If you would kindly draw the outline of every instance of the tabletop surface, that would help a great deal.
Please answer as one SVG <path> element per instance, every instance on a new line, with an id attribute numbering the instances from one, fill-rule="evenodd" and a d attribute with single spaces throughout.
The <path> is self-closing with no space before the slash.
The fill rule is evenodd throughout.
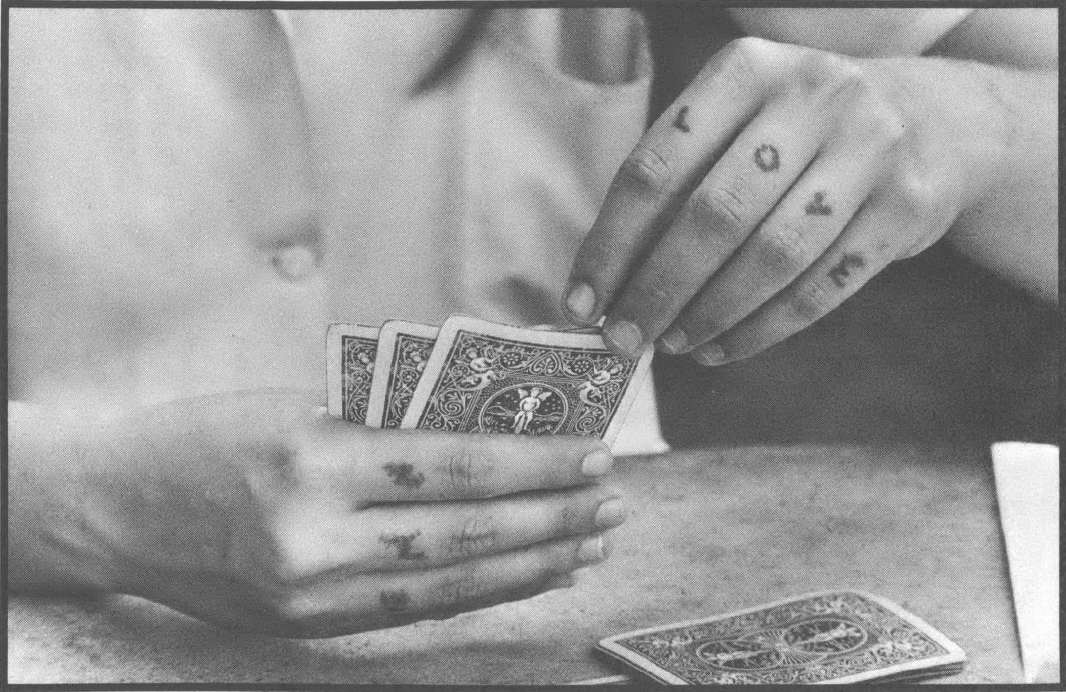
<path id="1" fill-rule="evenodd" d="M 1022 673 L 989 456 L 985 447 L 895 445 L 874 447 L 804 446 L 677 450 L 661 457 L 618 459 L 612 482 L 626 495 L 631 517 L 615 535 L 613 555 L 607 562 L 589 569 L 574 588 L 453 618 L 326 640 L 280 640 L 222 632 L 158 605 L 128 597 L 87 600 L 17 597 L 8 602 L 9 683 L 169 682 L 242 683 L 553 684 L 617 674 L 617 665 L 593 653 L 594 644 L 603 637 L 631 630 L 714 615 L 818 590 L 855 589 L 886 597 L 921 617 L 961 646 L 969 658 L 964 672 L 939 681 L 954 683 L 1019 683 Z"/>

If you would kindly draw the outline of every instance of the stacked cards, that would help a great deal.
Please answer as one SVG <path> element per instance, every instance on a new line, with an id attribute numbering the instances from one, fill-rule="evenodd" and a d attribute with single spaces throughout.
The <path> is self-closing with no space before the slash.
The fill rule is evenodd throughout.
<path id="1" fill-rule="evenodd" d="M 923 621 L 887 600 L 856 591 L 814 593 L 716 617 L 635 631 L 601 640 L 598 648 L 652 679 L 669 684 L 776 684 L 847 683 L 876 680 L 904 682 L 957 673 L 964 667 L 965 655 L 959 647 Z"/>
<path id="2" fill-rule="evenodd" d="M 463 316 L 452 316 L 439 328 L 411 322 L 388 321 L 380 328 L 340 324 L 331 325 L 327 333 L 328 407 L 331 415 L 375 427 L 536 435 L 567 434 L 594 436 L 613 442 L 651 364 L 651 348 L 635 361 L 609 352 L 597 330 L 552 331 L 515 327 Z"/>

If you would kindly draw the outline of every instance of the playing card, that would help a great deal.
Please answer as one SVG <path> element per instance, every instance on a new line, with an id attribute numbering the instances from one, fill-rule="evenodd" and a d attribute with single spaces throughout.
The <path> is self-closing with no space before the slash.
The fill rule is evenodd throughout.
<path id="1" fill-rule="evenodd" d="M 376 366 L 369 396 L 367 425 L 388 429 L 399 428 L 431 354 L 439 329 L 438 327 L 397 320 L 383 323 L 379 336 L 375 361 Z"/>
<path id="2" fill-rule="evenodd" d="M 658 681 L 673 684 L 766 684 L 847 683 L 877 679 L 907 681 L 956 672 L 964 665 L 965 655 L 960 648 L 926 623 L 887 600 L 864 593 L 847 591 L 810 594 L 716 617 L 641 630 L 610 637 L 599 642 L 599 648 Z"/>
<path id="3" fill-rule="evenodd" d="M 327 405 L 330 414 L 352 422 L 365 423 L 374 368 L 379 329 L 362 325 L 334 324 L 329 326 L 327 333 Z"/>
<path id="4" fill-rule="evenodd" d="M 443 324 L 434 348 L 401 427 L 451 431 L 525 434 L 571 434 L 601 437 L 612 443 L 649 367 L 652 353 L 650 348 L 636 361 L 610 353 L 598 333 L 562 332 L 519 328 L 457 315 Z"/>

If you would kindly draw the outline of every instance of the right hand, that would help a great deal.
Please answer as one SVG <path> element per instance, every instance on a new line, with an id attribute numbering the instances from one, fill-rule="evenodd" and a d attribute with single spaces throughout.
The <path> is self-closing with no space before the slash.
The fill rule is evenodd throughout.
<path id="1" fill-rule="evenodd" d="M 92 458 L 79 482 L 73 511 L 80 515 L 57 535 L 92 573 L 110 574 L 105 590 L 142 596 L 211 622 L 235 629 L 288 637 L 325 637 L 443 617 L 569 585 L 569 572 L 607 556 L 603 532 L 622 523 L 625 514 L 617 494 L 593 482 L 609 470 L 612 458 L 603 443 L 592 438 L 471 435 L 376 430 L 334 419 L 308 393 L 270 390 L 208 396 L 171 402 L 92 429 L 80 443 L 80 459 Z"/>

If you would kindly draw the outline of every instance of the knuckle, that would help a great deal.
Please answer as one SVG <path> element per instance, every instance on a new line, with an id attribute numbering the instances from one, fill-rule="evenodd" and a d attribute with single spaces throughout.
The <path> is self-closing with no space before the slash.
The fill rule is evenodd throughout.
<path id="1" fill-rule="evenodd" d="M 480 498 L 492 495 L 493 482 L 497 472 L 497 465 L 492 455 L 476 446 L 464 444 L 446 451 L 445 456 L 448 476 L 452 489 L 467 497 Z"/>
<path id="2" fill-rule="evenodd" d="M 308 638 L 316 635 L 318 631 L 318 623 L 324 614 L 323 609 L 316 599 L 303 592 L 291 592 L 272 600 L 269 607 L 269 612 L 277 627 L 284 636 L 299 638 Z"/>
<path id="3" fill-rule="evenodd" d="M 800 289 L 790 302 L 790 308 L 792 312 L 799 320 L 805 324 L 811 323 L 826 315 L 833 307 L 833 297 L 826 285 L 821 282 L 811 282 L 810 284 Z"/>
<path id="4" fill-rule="evenodd" d="M 290 589 L 322 570 L 324 555 L 314 547 L 320 545 L 325 537 L 320 529 L 321 517 L 309 506 L 302 505 L 274 513 L 263 530 L 263 541 L 268 547 L 260 566 L 261 577 L 269 586 L 283 590 Z"/>
<path id="5" fill-rule="evenodd" d="M 791 278 L 805 268 L 808 263 L 809 255 L 806 242 L 802 233 L 797 226 L 790 224 L 780 224 L 758 234 L 757 251 L 767 269 L 774 278 Z"/>
<path id="6" fill-rule="evenodd" d="M 776 46 L 772 41 L 753 36 L 744 36 L 730 41 L 726 47 L 730 61 L 758 71 L 767 66 Z"/>
<path id="7" fill-rule="evenodd" d="M 271 584 L 283 587 L 292 587 L 313 574 L 312 562 L 308 557 L 306 549 L 290 541 L 280 540 L 277 547 L 275 558 L 267 570 L 265 575 Z"/>
<path id="8" fill-rule="evenodd" d="M 626 185 L 651 194 L 662 194 L 667 188 L 671 179 L 671 166 L 664 157 L 654 150 L 644 145 L 638 145 L 624 161 L 619 170 L 619 178 Z"/>
<path id="9" fill-rule="evenodd" d="M 753 87 L 764 88 L 772 81 L 773 67 L 772 63 L 776 48 L 775 44 L 764 39 L 748 36 L 732 40 L 719 52 L 721 68 L 719 74 L 740 88 L 747 90 Z"/>
<path id="10" fill-rule="evenodd" d="M 898 176 L 896 184 L 896 190 L 899 201 L 905 212 L 914 217 L 923 218 L 938 206 L 943 195 L 942 187 L 933 178 L 914 171 L 907 171 Z"/>
<path id="11" fill-rule="evenodd" d="M 879 99 L 868 115 L 868 128 L 872 137 L 889 144 L 896 144 L 903 138 L 905 131 L 905 121 L 898 108 L 884 100 Z"/>
<path id="12" fill-rule="evenodd" d="M 859 105 L 856 119 L 864 139 L 891 144 L 895 144 L 901 140 L 905 132 L 905 121 L 898 107 L 878 92 L 871 88 L 863 96 Z"/>
<path id="13" fill-rule="evenodd" d="M 718 234 L 728 239 L 735 240 L 745 234 L 748 229 L 748 221 L 750 205 L 743 190 L 743 185 L 716 184 L 700 187 L 691 195 L 684 208 L 683 213 L 695 226 Z"/>
<path id="14" fill-rule="evenodd" d="M 439 600 L 444 607 L 456 607 L 467 602 L 482 597 L 486 590 L 486 586 L 478 568 L 472 564 L 463 564 L 456 570 L 455 574 L 444 579 L 438 588 Z"/>
<path id="15" fill-rule="evenodd" d="M 802 77 L 801 85 L 813 92 L 823 92 L 832 95 L 845 91 L 861 90 L 864 79 L 862 71 L 854 62 L 842 56 L 822 51 L 810 51 L 801 63 L 800 73 Z"/>
<path id="16" fill-rule="evenodd" d="M 448 535 L 445 553 L 452 558 L 463 558 L 493 552 L 499 543 L 499 533 L 492 515 L 482 507 L 475 507 L 462 521 L 460 525 Z"/>
<path id="17" fill-rule="evenodd" d="M 625 301 L 626 306 L 620 309 L 621 312 L 634 315 L 653 316 L 672 305 L 677 292 L 672 282 L 668 277 L 660 274 L 653 276 L 644 277 L 639 283 L 632 288 Z"/>

